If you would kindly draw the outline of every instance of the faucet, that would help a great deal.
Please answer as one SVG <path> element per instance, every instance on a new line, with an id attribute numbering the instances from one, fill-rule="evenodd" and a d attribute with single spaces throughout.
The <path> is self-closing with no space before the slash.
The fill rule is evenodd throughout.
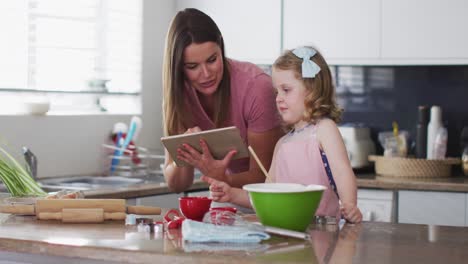
<path id="1" fill-rule="evenodd" d="M 27 169 L 30 174 L 35 181 L 37 181 L 37 166 L 38 162 L 36 156 L 32 153 L 30 149 L 26 147 L 24 147 L 22 148 L 24 157 L 27 164 Z"/>

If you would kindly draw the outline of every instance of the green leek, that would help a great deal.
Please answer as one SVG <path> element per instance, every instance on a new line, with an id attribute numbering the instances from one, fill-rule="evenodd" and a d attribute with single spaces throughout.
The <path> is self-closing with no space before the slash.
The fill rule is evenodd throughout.
<path id="1" fill-rule="evenodd" d="M 19 163 L 5 150 L 0 146 L 0 178 L 10 193 L 13 197 L 36 196 L 44 196 L 48 194 L 43 191 L 36 181 L 32 178 L 29 172 Z"/>

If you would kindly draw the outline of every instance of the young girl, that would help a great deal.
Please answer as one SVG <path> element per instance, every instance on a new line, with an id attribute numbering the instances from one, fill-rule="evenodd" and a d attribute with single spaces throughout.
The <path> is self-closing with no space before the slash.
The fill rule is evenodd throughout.
<path id="1" fill-rule="evenodd" d="M 340 120 L 341 111 L 335 103 L 335 93 L 329 68 L 323 57 L 314 49 L 310 47 L 301 47 L 294 50 L 287 51 L 275 61 L 272 71 L 273 85 L 277 93 L 276 100 L 276 105 L 285 125 L 290 129 L 289 133 L 281 138 L 276 145 L 270 170 L 271 179 L 266 182 L 313 184 L 319 184 L 327 187 L 316 213 L 317 216 L 345 218 L 349 222 L 356 223 L 362 221 L 362 215 L 357 206 L 357 189 L 355 177 L 351 167 L 343 141 L 336 124 Z M 251 207 L 247 192 L 241 189 L 231 187 L 226 183 L 204 176 L 203 180 L 210 184 L 211 195 L 214 201 L 221 202 L 229 202 L 247 207 Z"/>

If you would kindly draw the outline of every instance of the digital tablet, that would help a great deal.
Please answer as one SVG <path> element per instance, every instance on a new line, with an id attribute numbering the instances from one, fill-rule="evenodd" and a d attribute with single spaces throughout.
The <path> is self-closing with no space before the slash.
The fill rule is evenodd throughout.
<path id="1" fill-rule="evenodd" d="M 175 162 L 177 166 L 186 166 L 188 164 L 181 160 L 177 159 L 177 149 L 182 147 L 184 143 L 188 144 L 201 153 L 201 148 L 199 142 L 201 138 L 205 140 L 214 159 L 223 159 L 228 152 L 234 149 L 238 151 L 232 160 L 249 157 L 249 152 L 242 138 L 241 138 L 239 129 L 234 126 L 230 127 L 208 130 L 195 133 L 170 136 L 161 138 L 162 143 L 169 153 Z"/>

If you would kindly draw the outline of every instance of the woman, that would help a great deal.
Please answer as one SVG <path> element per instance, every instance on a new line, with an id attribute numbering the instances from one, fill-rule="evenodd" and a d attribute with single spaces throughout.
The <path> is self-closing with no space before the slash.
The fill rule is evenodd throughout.
<path id="1" fill-rule="evenodd" d="M 255 65 L 226 58 L 222 36 L 215 22 L 207 15 L 196 9 L 186 9 L 177 13 L 172 21 L 167 35 L 163 71 L 163 110 L 165 135 L 173 135 L 230 126 L 237 126 L 245 142 L 253 147 L 263 164 L 269 169 L 275 144 L 283 134 L 280 125 L 280 119 L 275 106 L 275 99 L 270 77 Z M 185 167 L 177 167 L 166 150 L 164 171 L 165 179 L 170 189 L 176 192 L 182 192 L 192 185 L 194 177 L 194 168 L 198 169 L 205 175 L 228 183 L 232 186 L 240 187 L 247 183 L 264 182 L 265 177 L 253 158 L 231 161 L 235 151 L 229 152 L 223 160 L 214 160 L 204 142 L 199 142 L 203 150 L 201 154 L 189 145 L 178 149 L 178 158 L 192 165 Z"/>

